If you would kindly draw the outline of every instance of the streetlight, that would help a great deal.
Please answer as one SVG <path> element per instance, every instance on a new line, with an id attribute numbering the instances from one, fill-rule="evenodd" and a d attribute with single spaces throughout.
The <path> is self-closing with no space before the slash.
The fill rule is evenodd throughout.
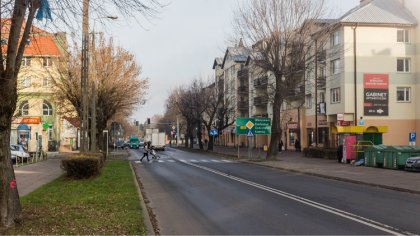
<path id="1" fill-rule="evenodd" d="M 96 101 L 97 97 L 96 95 L 95 80 L 92 80 L 92 89 L 91 110 L 91 118 L 92 116 L 91 125 L 91 150 L 92 152 L 96 152 L 96 136 L 97 132 L 96 127 Z M 93 75 L 96 80 L 96 67 L 95 38 L 95 26 L 96 20 L 106 18 L 114 20 L 118 19 L 118 17 L 116 16 L 104 16 L 106 17 L 102 17 L 94 19 L 94 24 L 92 32 L 91 31 L 92 37 L 92 53 L 93 58 L 92 58 L 94 70 L 94 71 Z"/>

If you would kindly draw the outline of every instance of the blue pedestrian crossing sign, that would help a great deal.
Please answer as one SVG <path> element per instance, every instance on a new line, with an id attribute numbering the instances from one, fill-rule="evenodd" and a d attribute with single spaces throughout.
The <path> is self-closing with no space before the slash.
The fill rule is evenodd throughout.
<path id="1" fill-rule="evenodd" d="M 214 129 L 211 129 L 209 133 L 211 137 L 212 136 L 217 136 L 218 134 L 218 130 Z"/>
<path id="2" fill-rule="evenodd" d="M 253 137 L 254 135 L 254 131 L 253 133 L 254 130 L 253 129 L 249 129 L 248 133 L 247 134 L 248 137 Z"/>

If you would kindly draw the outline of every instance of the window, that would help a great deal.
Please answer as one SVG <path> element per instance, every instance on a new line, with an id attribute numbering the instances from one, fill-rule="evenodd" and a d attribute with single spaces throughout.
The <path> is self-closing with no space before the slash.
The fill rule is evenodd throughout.
<path id="1" fill-rule="evenodd" d="M 26 88 L 30 87 L 31 85 L 31 77 L 23 77 L 21 80 L 21 87 Z"/>
<path id="2" fill-rule="evenodd" d="M 397 30 L 397 42 L 400 43 L 409 43 L 409 30 L 408 30 L 401 29 Z"/>
<path id="3" fill-rule="evenodd" d="M 43 115 L 46 116 L 51 116 L 53 112 L 51 104 L 47 103 L 49 102 L 44 101 L 43 106 Z"/>
<path id="4" fill-rule="evenodd" d="M 312 96 L 313 95 L 310 94 L 306 95 L 306 99 L 305 104 L 306 102 L 306 108 L 310 109 L 312 106 Z"/>
<path id="5" fill-rule="evenodd" d="M 339 103 L 341 101 L 340 88 L 335 88 L 331 89 L 331 103 Z"/>
<path id="6" fill-rule="evenodd" d="M 408 58 L 399 58 L 401 59 L 397 59 L 397 72 L 402 72 L 406 73 L 410 72 L 410 59 Z"/>
<path id="7" fill-rule="evenodd" d="M 53 130 L 51 124 L 48 129 L 48 141 L 53 141 Z"/>
<path id="8" fill-rule="evenodd" d="M 24 57 L 22 60 L 21 66 L 24 67 L 29 67 L 31 64 L 31 58 L 29 57 Z"/>
<path id="9" fill-rule="evenodd" d="M 43 60 L 43 65 L 44 67 L 48 67 L 52 65 L 52 63 L 51 58 L 47 57 L 44 57 Z"/>
<path id="10" fill-rule="evenodd" d="M 397 87 L 397 102 L 410 102 L 411 98 L 410 100 L 410 90 L 412 90 L 408 87 Z"/>
<path id="11" fill-rule="evenodd" d="M 331 63 L 331 74 L 336 75 L 334 74 L 339 74 L 340 72 L 340 59 L 334 59 L 336 60 L 332 60 Z"/>
<path id="12" fill-rule="evenodd" d="M 323 92 L 321 92 L 320 91 L 319 96 L 318 98 L 320 103 L 324 103 L 325 101 L 325 93 Z"/>
<path id="13" fill-rule="evenodd" d="M 340 44 L 340 31 L 337 31 L 331 34 L 331 44 L 332 46 L 336 46 Z"/>
<path id="14" fill-rule="evenodd" d="M 19 116 L 28 116 L 29 114 L 29 105 L 28 101 L 23 101 L 20 106 L 19 108 L 18 115 Z"/>
<path id="15" fill-rule="evenodd" d="M 46 77 L 44 78 L 43 79 L 43 87 L 50 87 L 51 85 L 51 78 L 50 77 Z"/>

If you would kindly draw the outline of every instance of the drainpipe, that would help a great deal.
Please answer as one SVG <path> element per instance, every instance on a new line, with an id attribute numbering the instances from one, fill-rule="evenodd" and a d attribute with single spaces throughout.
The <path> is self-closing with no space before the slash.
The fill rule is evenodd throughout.
<path id="1" fill-rule="evenodd" d="M 353 32 L 353 48 L 354 66 L 354 125 L 357 126 L 357 55 L 356 51 L 357 49 L 356 34 L 356 30 L 358 26 L 357 22 L 355 26 L 352 26 Z"/>

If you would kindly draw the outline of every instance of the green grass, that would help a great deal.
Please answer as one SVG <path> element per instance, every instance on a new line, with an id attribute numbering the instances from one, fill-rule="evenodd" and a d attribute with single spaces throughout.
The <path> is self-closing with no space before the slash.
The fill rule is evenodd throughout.
<path id="1" fill-rule="evenodd" d="M 72 180 L 62 177 L 21 198 L 23 218 L 23 225 L 9 230 L 6 234 L 33 235 L 56 234 L 63 235 L 99 235 L 126 235 L 128 234 L 145 235 L 146 233 L 141 206 L 134 180 L 132 176 L 132 172 L 127 161 L 108 161 L 103 168 L 101 175 L 93 179 L 85 180 Z"/>

